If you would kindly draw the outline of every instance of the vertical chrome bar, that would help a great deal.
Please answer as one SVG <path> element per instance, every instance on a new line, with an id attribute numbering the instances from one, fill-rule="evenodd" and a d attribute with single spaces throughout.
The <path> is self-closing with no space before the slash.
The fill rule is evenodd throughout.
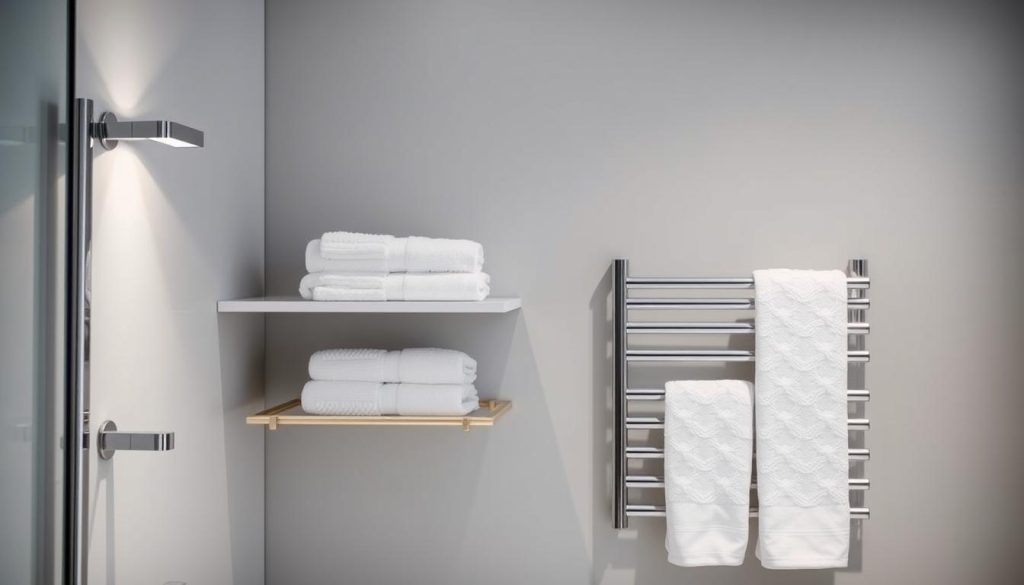
<path id="1" fill-rule="evenodd" d="M 850 277 L 868 277 L 868 261 L 865 259 L 850 259 L 848 263 L 848 272 Z M 850 323 L 861 323 L 866 321 L 866 311 L 862 308 L 849 308 L 848 313 Z M 850 343 L 848 347 L 850 351 L 863 351 L 866 347 L 866 339 L 862 336 L 850 336 Z M 851 299 L 860 299 L 866 297 L 866 291 L 862 289 L 849 289 L 848 296 Z M 851 302 L 850 307 L 857 307 L 859 306 Z"/>
<path id="2" fill-rule="evenodd" d="M 613 342 L 614 364 L 614 414 L 615 418 L 614 441 L 614 525 L 616 529 L 626 528 L 628 524 L 628 517 L 626 513 L 627 499 L 626 476 L 626 452 L 627 382 L 627 363 L 626 359 L 627 349 L 626 327 L 627 319 L 627 290 L 628 260 L 616 259 L 613 265 L 614 309 L 614 337 Z"/>
<path id="3" fill-rule="evenodd" d="M 88 276 L 91 239 L 91 187 L 92 149 L 90 132 L 93 114 L 93 102 L 87 99 L 76 99 L 71 114 L 70 136 L 71 142 L 71 156 L 68 167 L 66 302 L 66 326 L 64 454 L 63 542 L 64 546 L 63 585 L 86 585 L 86 538 L 88 462 L 87 456 L 88 442 L 89 310 Z"/>
<path id="4" fill-rule="evenodd" d="M 858 389 L 865 388 L 866 384 L 864 364 L 851 364 L 848 379 L 848 388 Z M 849 259 L 848 268 L 848 277 L 868 277 L 868 263 L 866 259 L 860 258 Z M 866 318 L 866 310 L 850 303 L 849 318 L 851 322 L 864 322 Z M 850 336 L 848 349 L 852 351 L 864 351 L 867 345 L 865 336 Z M 866 444 L 864 433 L 851 437 L 849 447 L 856 449 L 863 449 Z M 864 494 L 854 492 L 851 496 L 851 506 L 864 506 Z M 865 403 L 853 403 L 854 408 L 851 416 L 865 417 Z M 851 289 L 848 294 L 849 298 L 854 299 L 865 298 L 867 290 Z M 856 461 L 850 470 L 856 473 L 863 473 L 863 463 Z"/>

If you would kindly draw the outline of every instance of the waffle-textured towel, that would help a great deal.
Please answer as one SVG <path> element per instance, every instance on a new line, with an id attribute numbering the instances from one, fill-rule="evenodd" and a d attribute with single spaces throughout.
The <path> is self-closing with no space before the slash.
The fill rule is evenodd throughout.
<path id="1" fill-rule="evenodd" d="M 837 271 L 758 270 L 754 272 L 756 313 L 755 322 L 756 338 L 755 393 L 759 519 L 759 537 L 757 554 L 765 568 L 777 569 L 830 568 L 847 566 L 849 543 L 848 442 L 846 388 L 847 384 L 847 291 L 845 274 Z"/>
<path id="2" fill-rule="evenodd" d="M 313 290 L 319 286 L 324 286 L 324 279 L 326 276 L 349 277 L 371 277 L 381 279 L 388 276 L 388 273 L 381 272 L 345 273 L 323 272 L 315 272 L 304 275 L 300 282 L 299 291 L 301 297 L 308 300 L 313 299 Z"/>
<path id="3" fill-rule="evenodd" d="M 305 252 L 305 265 L 308 272 L 312 273 L 330 271 L 344 273 L 387 273 L 386 245 L 373 245 L 367 246 L 359 253 L 354 253 L 343 259 L 334 259 L 330 260 L 321 255 L 321 239 L 314 239 L 307 244 Z"/>
<path id="4" fill-rule="evenodd" d="M 311 289 L 312 300 L 322 301 L 483 301 L 489 294 L 490 277 L 485 272 L 472 273 L 448 273 L 426 274 L 420 273 L 354 276 L 330 273 L 309 274 L 300 285 L 300 293 Z"/>
<path id="5" fill-rule="evenodd" d="M 316 351 L 309 360 L 309 375 L 314 380 L 390 382 L 429 384 L 471 384 L 476 380 L 477 362 L 465 353 L 454 350 L 434 348 L 410 348 L 396 351 L 373 349 L 335 349 Z"/>
<path id="6" fill-rule="evenodd" d="M 480 407 L 475 387 L 470 384 L 388 384 L 376 382 L 334 381 L 314 381 L 306 382 L 301 394 L 302 409 L 308 414 L 321 415 L 376 416 L 382 415 L 459 416 L 465 415 Z"/>
<path id="7" fill-rule="evenodd" d="M 711 380 L 707 381 L 673 381 L 666 384 L 665 413 L 665 454 L 666 546 L 669 562 L 681 566 L 742 565 L 747 545 L 749 518 L 749 496 L 752 462 L 752 384 L 738 380 Z"/>
<path id="8" fill-rule="evenodd" d="M 481 272 L 484 261 L 483 245 L 471 240 L 415 237 L 399 238 L 389 235 L 364 234 L 352 232 L 327 232 L 320 239 L 309 242 L 306 251 L 306 267 L 309 272 L 327 271 L 350 272 Z"/>

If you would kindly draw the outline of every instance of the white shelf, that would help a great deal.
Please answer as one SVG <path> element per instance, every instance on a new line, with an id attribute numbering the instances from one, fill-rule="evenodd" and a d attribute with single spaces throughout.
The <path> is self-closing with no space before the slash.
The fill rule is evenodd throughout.
<path id="1" fill-rule="evenodd" d="M 256 297 L 243 299 L 218 301 L 218 312 L 225 313 L 505 313 L 521 308 L 521 300 L 516 297 L 494 297 L 479 301 L 391 301 L 387 302 L 367 301 L 315 301 L 294 297 Z"/>

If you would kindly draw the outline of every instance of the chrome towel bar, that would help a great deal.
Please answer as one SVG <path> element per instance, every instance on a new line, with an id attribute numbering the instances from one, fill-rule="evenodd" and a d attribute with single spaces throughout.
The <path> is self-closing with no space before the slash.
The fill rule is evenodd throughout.
<path id="1" fill-rule="evenodd" d="M 664 419 L 653 416 L 631 416 L 626 418 L 625 426 L 627 430 L 653 430 L 664 429 Z M 853 418 L 848 420 L 848 430 L 855 431 L 864 431 L 870 429 L 870 423 L 869 419 L 863 418 Z"/>
<path id="2" fill-rule="evenodd" d="M 732 322 L 641 322 L 627 322 L 626 332 L 630 334 L 725 334 L 729 335 L 740 334 L 755 334 L 755 328 L 752 323 Z M 856 323 L 850 322 L 848 328 L 848 334 L 853 335 L 867 335 L 870 331 L 870 325 L 866 323 Z"/>
<path id="3" fill-rule="evenodd" d="M 750 310 L 755 308 L 755 302 L 753 298 L 719 298 L 715 299 L 703 298 L 630 298 L 626 300 L 626 307 L 632 309 L 690 310 Z M 866 298 L 856 298 L 850 297 L 847 305 L 851 309 L 870 309 L 870 300 Z"/>
<path id="4" fill-rule="evenodd" d="M 630 459 L 664 459 L 664 451 L 661 447 L 641 446 L 626 446 L 626 457 Z M 870 450 L 863 448 L 850 448 L 848 451 L 848 458 L 852 461 L 865 461 L 870 460 Z"/>
<path id="5" fill-rule="evenodd" d="M 627 400 L 634 401 L 659 401 L 664 399 L 665 392 L 665 388 L 653 388 L 649 389 L 626 389 Z M 866 402 L 870 400 L 870 391 L 866 389 L 859 389 L 855 390 L 847 390 L 847 396 L 848 402 Z"/>
<path id="6" fill-rule="evenodd" d="M 752 362 L 756 360 L 753 351 L 741 350 L 707 350 L 703 349 L 693 350 L 660 350 L 643 349 L 639 350 L 626 350 L 626 361 L 673 361 L 696 362 Z M 848 352 L 848 362 L 870 362 L 870 352 L 862 350 L 852 350 Z"/>
<path id="7" fill-rule="evenodd" d="M 666 289 L 670 288 L 683 289 L 754 289 L 754 277 L 627 277 L 625 283 L 628 289 Z M 848 289 L 861 290 L 870 289 L 870 279 L 865 276 L 850 276 L 847 280 Z"/>
<path id="8" fill-rule="evenodd" d="M 627 475 L 626 480 L 626 484 L 627 488 L 647 489 L 650 488 L 665 488 L 664 478 L 660 476 L 634 475 Z M 849 481 L 849 489 L 852 491 L 862 491 L 870 489 L 870 480 L 862 478 L 851 478 Z M 751 490 L 756 490 L 757 486 L 756 482 L 751 484 Z"/>
<path id="9" fill-rule="evenodd" d="M 665 506 L 642 504 L 628 504 L 623 511 L 625 515 L 631 517 L 665 517 Z M 850 512 L 851 519 L 870 519 L 870 512 L 869 508 L 863 507 L 851 507 Z M 758 512 L 757 508 L 751 508 L 750 517 L 758 517 Z"/>

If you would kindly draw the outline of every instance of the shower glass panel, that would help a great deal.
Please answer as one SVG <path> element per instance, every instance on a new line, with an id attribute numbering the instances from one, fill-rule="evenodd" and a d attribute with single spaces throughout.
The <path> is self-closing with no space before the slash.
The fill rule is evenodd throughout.
<path id="1" fill-rule="evenodd" d="M 61 446 L 63 385 L 63 254 L 66 142 L 69 84 L 69 0 L 0 0 L 0 252 L 0 471 L 0 583 L 14 585 L 49 585 L 61 581 L 62 529 L 61 507 L 63 483 Z"/>

